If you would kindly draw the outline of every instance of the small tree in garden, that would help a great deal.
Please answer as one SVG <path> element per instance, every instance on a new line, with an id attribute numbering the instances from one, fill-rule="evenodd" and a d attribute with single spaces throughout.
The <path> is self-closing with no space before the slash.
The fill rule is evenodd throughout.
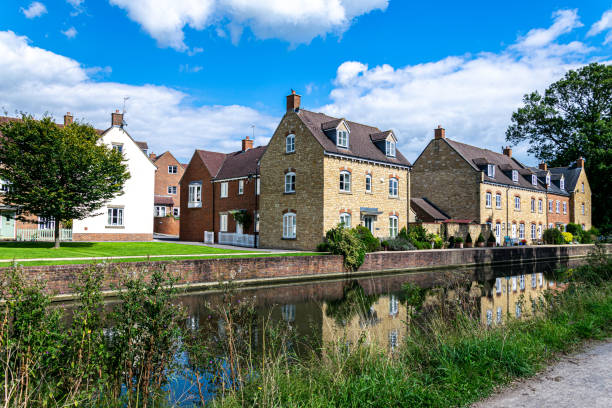
<path id="1" fill-rule="evenodd" d="M 10 186 L 4 197 L 4 202 L 18 207 L 24 212 L 55 220 L 55 249 L 60 247 L 60 223 L 75 219 L 84 219 L 102 207 L 104 203 L 122 192 L 122 188 L 129 175 L 121 153 L 98 143 L 100 137 L 92 126 L 76 123 L 60 128 L 48 117 L 36 121 L 32 116 L 23 114 L 21 120 L 11 121 L 0 125 L 0 178 L 9 182 Z M 19 219 L 25 220 L 24 215 L 18 215 Z"/>

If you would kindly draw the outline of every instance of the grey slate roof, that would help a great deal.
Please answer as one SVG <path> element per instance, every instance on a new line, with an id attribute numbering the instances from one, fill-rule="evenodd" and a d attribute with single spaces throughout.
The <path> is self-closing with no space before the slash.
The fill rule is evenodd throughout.
<path id="1" fill-rule="evenodd" d="M 549 193 L 558 195 L 569 196 L 568 190 L 562 190 L 560 187 L 561 174 L 551 174 L 551 184 L 548 186 L 547 191 Z M 546 174 L 549 172 L 539 169 L 540 168 L 529 167 L 533 172 L 537 174 L 540 182 L 544 185 L 546 185 Z M 567 180 L 565 186 L 567 189 Z"/>
<path id="2" fill-rule="evenodd" d="M 225 159 L 215 179 L 217 180 L 237 178 L 257 174 L 257 170 L 260 159 L 266 149 L 264 145 L 244 151 L 239 151 L 227 154 Z"/>
<path id="3" fill-rule="evenodd" d="M 326 152 L 338 154 L 404 166 L 410 166 L 410 162 L 398 151 L 396 151 L 396 158 L 389 157 L 375 145 L 371 139 L 371 135 L 381 133 L 380 129 L 373 127 L 353 122 L 346 121 L 350 128 L 349 143 L 349 148 L 347 149 L 337 147 L 333 141 L 324 134 L 322 126 L 330 126 L 334 123 L 338 124 L 342 119 L 334 118 L 321 113 L 317 113 L 301 109 L 297 113 L 297 114 Z"/>
<path id="4" fill-rule="evenodd" d="M 552 175 L 557 175 L 563 174 L 565 178 L 565 185 L 566 191 L 571 192 L 575 191 L 576 187 L 582 168 L 580 167 L 555 167 L 549 169 Z"/>

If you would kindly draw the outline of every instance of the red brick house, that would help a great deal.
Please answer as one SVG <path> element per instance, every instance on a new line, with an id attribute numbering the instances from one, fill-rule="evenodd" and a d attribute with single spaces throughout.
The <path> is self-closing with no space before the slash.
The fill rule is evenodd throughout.
<path id="1" fill-rule="evenodd" d="M 180 199 L 181 191 L 179 183 L 185 170 L 182 164 L 173 156 L 171 152 L 167 151 L 158 156 L 152 153 L 149 156 L 154 163 L 158 167 L 155 178 L 154 199 L 154 232 L 157 233 L 171 235 L 179 235 Z"/>

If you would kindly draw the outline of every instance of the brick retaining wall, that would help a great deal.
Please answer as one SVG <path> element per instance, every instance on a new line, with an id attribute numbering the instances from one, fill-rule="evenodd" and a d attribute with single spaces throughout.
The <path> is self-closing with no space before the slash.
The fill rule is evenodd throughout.
<path id="1" fill-rule="evenodd" d="M 258 284 L 273 283 L 293 278 L 300 280 L 335 278 L 346 276 L 341 256 L 321 256 L 267 257 L 186 260 L 174 261 L 142 262 L 106 265 L 107 275 L 103 289 L 110 289 L 119 282 L 119 273 L 126 270 L 136 270 L 145 271 L 164 265 L 170 273 L 181 275 L 180 284 L 205 284 L 223 280 L 252 281 L 257 280 Z M 522 262 L 563 260 L 570 258 L 587 256 L 593 245 L 573 245 L 571 246 L 547 246 L 496 248 L 483 248 L 394 252 L 382 252 L 367 254 L 364 264 L 352 275 L 356 276 L 397 271 L 408 271 L 412 269 L 449 266 L 505 264 Z M 51 265 L 49 266 L 31 266 L 23 267 L 24 272 L 29 276 L 44 280 L 49 291 L 59 294 L 71 294 L 71 285 L 78 273 L 90 265 Z M 612 245 L 606 245 L 610 253 Z"/>

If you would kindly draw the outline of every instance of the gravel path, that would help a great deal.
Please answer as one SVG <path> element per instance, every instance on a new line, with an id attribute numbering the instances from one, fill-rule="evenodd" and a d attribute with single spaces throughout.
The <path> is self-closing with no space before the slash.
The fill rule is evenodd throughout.
<path id="1" fill-rule="evenodd" d="M 598 343 L 589 346 L 581 352 L 570 356 L 564 357 L 545 371 L 532 378 L 514 384 L 500 393 L 474 405 L 475 408 L 506 408 L 529 407 L 548 408 L 571 407 L 608 408 L 612 407 L 612 339 L 606 342 Z"/>

